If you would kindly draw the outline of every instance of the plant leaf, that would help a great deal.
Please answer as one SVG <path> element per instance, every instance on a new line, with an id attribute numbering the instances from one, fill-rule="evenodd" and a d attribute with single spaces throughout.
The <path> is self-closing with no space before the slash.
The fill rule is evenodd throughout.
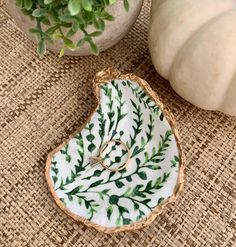
<path id="1" fill-rule="evenodd" d="M 129 9 L 129 4 L 128 0 L 124 0 L 124 7 L 127 12 Z"/>
<path id="2" fill-rule="evenodd" d="M 92 6 L 89 0 L 81 0 L 81 4 L 82 6 L 85 10 L 90 12 L 91 10 L 92 12 Z"/>
<path id="3" fill-rule="evenodd" d="M 46 51 L 46 48 L 44 40 L 40 40 L 38 43 L 37 47 L 37 51 L 40 56 L 44 55 Z"/>
<path id="4" fill-rule="evenodd" d="M 40 17 L 44 16 L 47 12 L 48 11 L 44 8 L 40 8 L 42 9 L 36 9 L 32 12 L 32 16 L 35 17 Z"/>
<path id="5" fill-rule="evenodd" d="M 24 0 L 24 6 L 26 10 L 30 10 L 32 7 L 32 0 Z"/>
<path id="6" fill-rule="evenodd" d="M 99 50 L 95 43 L 91 40 L 89 42 L 91 49 L 91 50 L 94 55 L 98 55 L 99 54 Z"/>
<path id="7" fill-rule="evenodd" d="M 44 4 L 47 5 L 52 3 L 54 1 L 52 0 L 44 0 Z"/>
<path id="8" fill-rule="evenodd" d="M 80 0 L 69 0 L 68 7 L 68 9 L 70 13 L 72 16 L 77 15 L 80 11 L 81 9 Z"/>
<path id="9" fill-rule="evenodd" d="M 65 51 L 65 47 L 63 47 L 60 52 L 59 54 L 59 58 L 60 57 L 64 56 Z"/>

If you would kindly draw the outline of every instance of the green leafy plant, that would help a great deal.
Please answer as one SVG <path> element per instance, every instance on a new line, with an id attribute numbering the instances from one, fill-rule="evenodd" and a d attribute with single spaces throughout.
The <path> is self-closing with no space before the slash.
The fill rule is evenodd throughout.
<path id="1" fill-rule="evenodd" d="M 29 31 L 37 36 L 38 44 L 37 49 L 38 55 L 43 55 L 46 51 L 46 42 L 52 43 L 56 40 L 62 40 L 64 45 L 60 52 L 60 56 L 64 56 L 65 49 L 73 50 L 81 48 L 86 43 L 90 45 L 91 51 L 94 54 L 98 56 L 99 50 L 93 39 L 102 34 L 105 28 L 105 21 L 113 21 L 114 17 L 106 11 L 107 7 L 117 2 L 117 0 L 16 0 L 16 4 L 22 9 L 22 13 L 32 18 L 36 24 L 35 28 L 31 28 Z M 83 34 L 83 38 L 74 43 L 71 38 L 77 31 L 81 31 Z M 95 31 L 90 33 L 86 30 L 90 25 L 94 25 Z M 129 6 L 128 0 L 123 0 L 124 7 L 128 12 Z"/>

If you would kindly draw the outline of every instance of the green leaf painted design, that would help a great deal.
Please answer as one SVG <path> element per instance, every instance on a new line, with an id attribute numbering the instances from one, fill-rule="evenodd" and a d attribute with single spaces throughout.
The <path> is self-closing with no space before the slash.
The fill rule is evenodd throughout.
<path id="1" fill-rule="evenodd" d="M 68 162 L 72 161 L 71 160 L 71 156 L 72 155 L 68 154 L 68 150 L 69 146 L 67 143 L 64 148 L 60 150 L 61 154 L 65 155 L 65 160 Z"/>
<path id="2" fill-rule="evenodd" d="M 115 195 L 111 195 L 109 199 L 109 203 L 113 205 L 113 204 L 117 204 L 118 200 L 119 200 L 119 196 Z"/>
<path id="3" fill-rule="evenodd" d="M 171 160 L 171 166 L 172 168 L 177 166 L 179 162 L 179 157 L 175 155 L 174 157 L 175 158 Z"/>
<path id="4" fill-rule="evenodd" d="M 132 126 L 134 133 L 132 136 L 130 133 L 130 143 L 127 143 L 127 146 L 129 146 L 129 148 L 132 148 L 136 141 L 137 136 L 141 133 L 142 129 L 141 129 L 143 122 L 143 118 L 142 120 L 143 112 L 142 114 L 140 105 L 135 104 L 133 100 L 132 99 L 130 100 L 134 109 L 133 114 L 134 112 L 135 118 L 134 117 L 133 120 L 135 124 L 135 125 Z"/>
<path id="5" fill-rule="evenodd" d="M 67 176 L 66 179 L 61 178 L 61 181 L 60 186 L 55 189 L 56 190 L 65 190 L 66 186 L 74 182 L 76 178 L 80 176 L 83 171 L 85 171 L 86 166 L 90 165 L 88 164 L 85 166 L 83 166 L 84 158 L 84 146 L 83 139 L 81 134 L 79 134 L 75 136 L 77 152 L 78 154 L 77 164 L 75 164 L 74 169 L 75 167 L 74 171 L 72 168 L 70 176 Z M 59 151 L 63 154 L 67 154 L 66 153 L 63 149 Z M 68 150 L 68 147 L 67 148 Z"/>
<path id="6" fill-rule="evenodd" d="M 85 129 L 89 131 L 89 133 L 86 137 L 86 138 L 88 142 L 89 143 L 90 143 L 88 146 L 88 150 L 90 153 L 94 153 L 92 152 L 96 149 L 96 145 L 94 143 L 95 136 L 92 134 L 92 131 L 94 127 L 94 124 L 92 123 L 90 123 Z"/>
<path id="7" fill-rule="evenodd" d="M 60 198 L 60 200 L 66 207 L 66 203 L 64 198 Z"/>
<path id="8" fill-rule="evenodd" d="M 158 205 L 162 203 L 164 200 L 164 198 L 162 197 L 158 199 Z"/>
<path id="9" fill-rule="evenodd" d="M 119 188 L 121 188 L 126 185 L 121 181 L 117 180 L 116 182 L 115 180 L 115 185 Z"/>
<path id="10" fill-rule="evenodd" d="M 98 118 L 99 124 L 99 132 L 98 132 L 101 139 L 100 144 L 100 148 L 101 146 L 102 145 L 105 134 L 106 126 L 106 121 L 108 120 L 106 120 L 103 112 L 102 109 L 101 105 L 99 105 L 97 112 L 99 116 Z"/>
<path id="11" fill-rule="evenodd" d="M 61 201 L 73 212 L 73 207 L 78 206 L 77 212 L 83 212 L 87 219 L 95 222 L 100 217 L 105 226 L 115 227 L 130 224 L 143 219 L 159 204 L 165 200 L 170 196 L 165 189 L 170 183 L 173 180 L 177 181 L 179 162 L 179 155 L 178 150 L 173 133 L 164 116 L 161 112 L 159 108 L 143 89 L 134 82 L 125 80 L 115 80 L 100 85 L 102 102 L 98 106 L 95 113 L 86 125 L 84 129 L 73 138 L 56 154 L 55 154 L 51 163 L 50 173 L 52 181 Z M 125 142 L 129 147 L 131 151 L 131 162 L 128 168 L 118 173 L 108 171 L 99 165 L 93 167 L 90 163 L 90 157 L 98 155 L 98 150 L 104 142 L 112 139 L 119 139 Z M 112 166 L 123 162 L 124 158 L 127 154 L 127 150 L 123 150 L 117 145 L 109 147 L 103 158 L 105 163 Z"/>
<path id="12" fill-rule="evenodd" d="M 122 92 L 119 88 L 119 86 L 114 80 L 112 81 L 111 82 L 111 83 L 115 89 L 116 91 L 117 96 L 115 98 L 118 103 L 118 105 L 116 109 L 117 115 L 117 117 L 115 127 L 112 132 L 112 135 L 110 139 L 112 139 L 116 136 L 117 132 L 117 129 L 120 122 L 127 114 L 128 113 L 123 113 L 122 110 L 125 104 L 125 101 L 122 96 Z"/>
<path id="13" fill-rule="evenodd" d="M 107 214 L 107 218 L 110 220 L 110 218 L 113 212 L 113 209 L 111 205 L 106 209 Z"/>
<path id="14" fill-rule="evenodd" d="M 99 196 L 101 199 L 102 200 L 104 200 L 105 196 L 109 196 L 108 191 L 109 193 L 110 189 L 106 189 L 100 192 L 98 192 Z"/>
<path id="15" fill-rule="evenodd" d="M 121 212 L 115 222 L 116 227 L 117 226 L 121 226 L 123 222 L 122 221 L 122 217 Z"/>
<path id="16" fill-rule="evenodd" d="M 138 173 L 138 176 L 143 180 L 147 180 L 147 174 L 143 171 L 142 171 Z"/>
<path id="17" fill-rule="evenodd" d="M 160 115 L 160 120 L 163 121 L 164 120 L 164 116 L 162 112 Z"/>
<path id="18" fill-rule="evenodd" d="M 145 146 L 149 143 L 153 136 L 154 124 L 154 120 L 152 115 L 150 113 L 149 118 L 148 131 L 144 134 L 146 134 L 146 140 L 143 136 L 141 139 L 141 145 L 139 146 L 135 146 L 135 147 L 132 154 L 131 158 L 132 158 L 139 154 L 139 153 L 144 151 L 145 150 Z"/>
<path id="19" fill-rule="evenodd" d="M 59 171 L 57 167 L 57 162 L 56 161 L 52 161 L 51 164 L 52 179 L 54 184 L 55 185 L 58 180 L 58 177 L 57 176 Z"/>
<path id="20" fill-rule="evenodd" d="M 112 94 L 112 90 L 113 89 L 109 88 L 108 84 L 105 84 L 101 86 L 101 88 L 104 92 L 105 96 L 107 96 L 108 100 L 108 103 L 106 104 L 108 108 L 107 115 L 109 120 L 109 124 L 108 133 L 109 134 L 115 122 L 114 118 L 115 114 L 115 111 L 113 109 L 113 103 Z"/>
<path id="21" fill-rule="evenodd" d="M 132 92 L 139 101 L 140 104 L 143 104 L 145 108 L 149 108 L 152 112 L 158 114 L 159 112 L 159 108 L 147 94 L 140 86 L 134 86 L 132 82 L 130 81 L 126 81 L 127 86 L 128 85 Z"/>

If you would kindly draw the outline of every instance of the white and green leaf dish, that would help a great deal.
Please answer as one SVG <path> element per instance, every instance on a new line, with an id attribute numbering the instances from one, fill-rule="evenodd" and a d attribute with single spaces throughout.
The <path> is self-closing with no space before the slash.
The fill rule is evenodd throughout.
<path id="1" fill-rule="evenodd" d="M 177 131 L 170 113 L 166 111 L 156 95 L 145 81 L 131 74 L 123 75 L 118 71 L 113 69 L 108 69 L 97 74 L 94 82 L 95 94 L 98 100 L 97 107 L 83 126 L 66 142 L 49 154 L 46 166 L 46 177 L 51 192 L 57 204 L 68 214 L 75 219 L 104 232 L 110 233 L 125 230 L 140 228 L 151 223 L 167 204 L 176 200 L 182 187 L 183 179 L 184 158 Z M 92 166 L 90 158 L 98 155 L 99 150 L 104 143 L 113 139 L 121 140 L 128 146 L 131 153 L 131 159 L 127 168 L 119 172 L 111 172 L 100 165 Z M 127 152 L 119 145 L 114 144 L 107 147 L 104 160 L 108 165 L 115 168 L 125 163 L 127 158 Z"/>

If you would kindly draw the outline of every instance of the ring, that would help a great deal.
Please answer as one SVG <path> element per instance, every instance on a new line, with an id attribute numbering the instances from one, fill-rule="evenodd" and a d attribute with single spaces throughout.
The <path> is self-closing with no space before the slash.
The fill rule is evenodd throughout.
<path id="1" fill-rule="evenodd" d="M 112 139 L 112 140 L 105 142 L 101 147 L 99 151 L 99 152 L 98 156 L 89 158 L 91 159 L 90 161 L 92 164 L 93 165 L 101 164 L 104 168 L 112 172 L 116 172 L 120 171 L 124 169 L 129 165 L 130 159 L 131 154 L 129 149 L 125 143 L 119 140 Z M 118 143 L 122 145 L 124 147 L 128 154 L 127 160 L 125 164 L 117 168 L 111 168 L 105 164 L 104 159 L 103 157 L 102 159 L 102 155 L 106 149 L 109 143 L 113 143 L 117 144 Z"/>

